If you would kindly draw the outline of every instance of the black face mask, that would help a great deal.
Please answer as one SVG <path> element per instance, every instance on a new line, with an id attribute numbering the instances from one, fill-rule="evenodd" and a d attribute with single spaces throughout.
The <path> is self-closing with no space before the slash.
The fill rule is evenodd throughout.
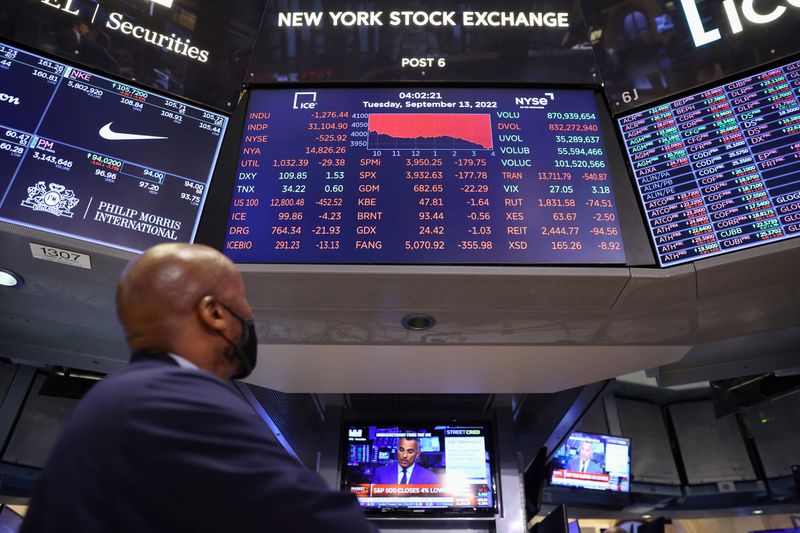
<path id="1" fill-rule="evenodd" d="M 257 340 L 254 322 L 254 319 L 243 319 L 228 306 L 221 302 L 219 303 L 242 323 L 243 332 L 242 337 L 238 343 L 234 343 L 229 339 L 220 333 L 220 334 L 232 347 L 242 363 L 243 371 L 233 376 L 232 379 L 242 379 L 246 377 L 251 373 L 255 366 L 257 361 Z"/>

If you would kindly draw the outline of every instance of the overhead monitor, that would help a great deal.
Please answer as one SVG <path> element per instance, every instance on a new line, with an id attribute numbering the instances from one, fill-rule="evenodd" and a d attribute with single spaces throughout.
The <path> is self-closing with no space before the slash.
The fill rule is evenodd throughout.
<path id="1" fill-rule="evenodd" d="M 192 242 L 228 118 L 198 107 L 10 46 L 0 43 L 0 220 L 136 252 L 161 242 Z"/>
<path id="2" fill-rule="evenodd" d="M 630 440 L 622 437 L 573 432 L 567 441 L 555 454 L 551 484 L 585 489 L 624 492 L 630 492 Z"/>
<path id="3" fill-rule="evenodd" d="M 672 100 L 620 118 L 618 122 L 659 262 L 663 266 L 674 265 L 794 237 L 800 235 L 800 61 L 793 61 Z"/>
<path id="4" fill-rule="evenodd" d="M 364 87 L 328 88 L 271 88 L 252 91 L 247 110 L 223 251 L 237 263 L 457 264 L 626 264 L 626 257 L 608 152 L 616 150 L 613 135 L 604 136 L 602 101 L 595 90 L 522 87 Z"/>
<path id="5" fill-rule="evenodd" d="M 491 427 L 486 423 L 422 422 L 397 424 L 397 423 L 350 423 L 345 425 L 342 473 L 342 489 L 356 495 L 363 509 L 369 514 L 460 515 L 493 515 L 497 508 L 497 494 L 495 486 Z"/>

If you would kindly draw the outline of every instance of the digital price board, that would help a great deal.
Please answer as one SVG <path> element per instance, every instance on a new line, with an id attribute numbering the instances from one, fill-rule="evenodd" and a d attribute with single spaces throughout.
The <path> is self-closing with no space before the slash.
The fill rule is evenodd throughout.
<path id="1" fill-rule="evenodd" d="M 591 90 L 523 88 L 436 88 L 414 89 L 375 87 L 343 88 L 254 89 L 249 99 L 224 247 L 225 253 L 236 262 L 259 263 L 504 264 L 624 264 L 626 260 L 601 124 L 597 93 Z"/>
<path id="2" fill-rule="evenodd" d="M 210 179 L 227 123 L 225 116 L 119 82 L 0 43 L 0 219 L 135 252 L 161 242 L 193 240 L 200 210 L 205 200 Z"/>
<path id="3" fill-rule="evenodd" d="M 672 265 L 800 235 L 800 60 L 635 113 L 618 121 L 661 266 Z"/>

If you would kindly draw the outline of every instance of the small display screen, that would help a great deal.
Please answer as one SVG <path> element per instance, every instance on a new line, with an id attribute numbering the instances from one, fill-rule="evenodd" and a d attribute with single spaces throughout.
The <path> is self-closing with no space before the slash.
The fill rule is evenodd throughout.
<path id="1" fill-rule="evenodd" d="M 488 426 L 484 424 L 453 424 L 449 425 L 423 424 L 412 427 L 387 424 L 379 425 L 349 424 L 346 428 L 347 436 L 342 474 L 342 488 L 355 494 L 363 508 L 368 512 L 383 513 L 389 512 L 440 513 L 444 512 L 493 514 L 496 506 L 491 457 L 491 438 Z"/>
<path id="2" fill-rule="evenodd" d="M 641 111 L 618 120 L 658 257 L 663 267 L 800 235 L 800 60 Z"/>
<path id="3" fill-rule="evenodd" d="M 624 492 L 630 492 L 630 440 L 626 438 L 575 432 L 571 434 L 566 443 L 555 454 L 551 484 L 597 490 Z"/>
<path id="4" fill-rule="evenodd" d="M 159 242 L 192 241 L 227 122 L 225 116 L 119 82 L 0 43 L 0 219 L 64 235 L 137 252 Z"/>
<path id="5" fill-rule="evenodd" d="M 365 87 L 349 88 L 255 90 L 250 94 L 224 249 L 234 261 L 246 263 L 521 264 L 625 264 L 625 255 L 601 122 L 599 96 L 592 90 L 513 88 L 444 88 L 412 89 Z"/>

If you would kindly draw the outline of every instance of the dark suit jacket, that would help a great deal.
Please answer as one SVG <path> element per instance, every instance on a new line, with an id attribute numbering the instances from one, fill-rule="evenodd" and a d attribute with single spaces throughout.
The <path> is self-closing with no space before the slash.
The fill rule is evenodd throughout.
<path id="1" fill-rule="evenodd" d="M 263 422 L 233 387 L 207 372 L 180 368 L 165 353 L 135 360 L 125 368 L 98 383 L 78 405 L 51 454 L 22 527 L 22 532 L 117 532 L 304 532 L 377 533 L 377 529 L 367 522 L 353 495 L 328 490 L 323 481 L 284 451 Z"/>
<path id="2" fill-rule="evenodd" d="M 376 469 L 372 479 L 372 483 L 377 484 L 398 484 L 398 478 L 397 461 Z M 439 480 L 437 475 L 418 464 L 415 464 L 407 484 L 438 484 Z"/>
<path id="3" fill-rule="evenodd" d="M 603 469 L 597 462 L 590 458 L 587 466 L 586 473 L 603 473 Z M 580 468 L 580 457 L 575 457 L 569 461 L 567 468 L 568 470 L 578 472 Z"/>

